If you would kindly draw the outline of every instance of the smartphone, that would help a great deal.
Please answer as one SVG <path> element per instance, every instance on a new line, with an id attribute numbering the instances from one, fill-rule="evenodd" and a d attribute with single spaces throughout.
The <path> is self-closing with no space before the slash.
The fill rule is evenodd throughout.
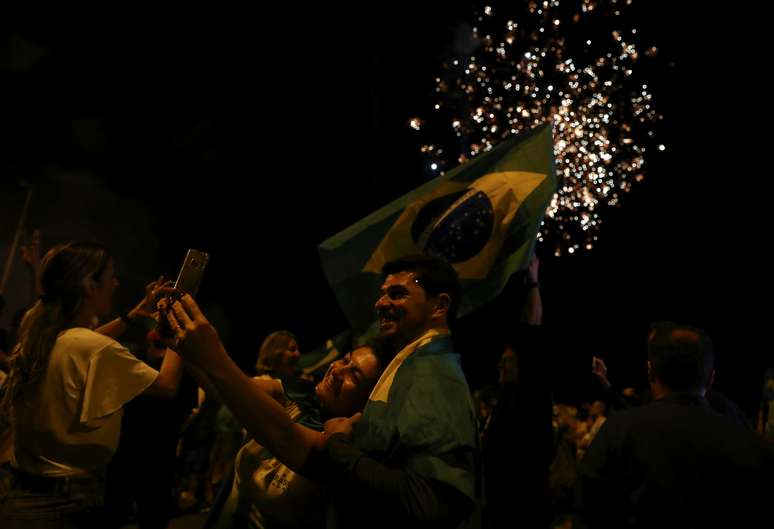
<path id="1" fill-rule="evenodd" d="M 174 285 L 174 289 L 187 293 L 194 298 L 199 288 L 204 271 L 209 260 L 209 255 L 205 252 L 193 249 L 189 249 Z"/>

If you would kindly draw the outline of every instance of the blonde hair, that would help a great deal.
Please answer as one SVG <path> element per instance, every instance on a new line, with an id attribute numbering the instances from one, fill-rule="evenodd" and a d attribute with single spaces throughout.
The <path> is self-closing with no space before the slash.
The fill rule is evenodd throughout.
<path id="1" fill-rule="evenodd" d="M 272 333 L 265 338 L 260 347 L 256 368 L 259 374 L 267 373 L 271 374 L 276 370 L 280 363 L 283 351 L 287 349 L 291 341 L 299 342 L 296 337 L 292 332 L 281 330 Z"/>

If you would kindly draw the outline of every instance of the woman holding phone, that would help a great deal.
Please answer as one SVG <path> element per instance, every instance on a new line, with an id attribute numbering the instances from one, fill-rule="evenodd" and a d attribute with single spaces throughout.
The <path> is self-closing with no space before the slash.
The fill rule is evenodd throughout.
<path id="1" fill-rule="evenodd" d="M 116 449 L 119 440 L 123 405 L 140 393 L 169 398 L 175 394 L 181 373 L 181 359 L 174 353 L 168 353 L 159 372 L 144 364 L 113 339 L 125 331 L 132 318 L 151 315 L 158 295 L 166 290 L 161 279 L 147 286 L 145 298 L 130 312 L 96 329 L 97 318 L 110 314 L 113 294 L 118 285 L 112 256 L 105 246 L 94 243 L 68 243 L 55 246 L 42 259 L 40 275 L 43 294 L 22 320 L 18 343 L 11 357 L 11 368 L 1 403 L 3 415 L 13 426 L 12 487 L 0 499 L 0 525 L 3 529 L 63 527 L 88 528 L 102 526 L 99 514 L 104 491 L 104 469 Z"/>
<path id="2" fill-rule="evenodd" d="M 187 294 L 169 308 L 162 308 L 190 363 L 189 368 L 200 383 L 225 403 L 253 437 L 238 453 L 235 463 L 235 476 L 230 493 L 222 512 L 210 527 L 221 529 L 251 528 L 256 529 L 318 527 L 323 521 L 322 489 L 320 485 L 297 474 L 313 450 L 320 450 L 327 436 L 337 430 L 351 428 L 351 421 L 342 417 L 358 416 L 389 359 L 383 346 L 377 339 L 356 348 L 342 358 L 332 363 L 322 381 L 316 385 L 294 377 L 275 379 L 260 379 L 247 377 L 227 354 L 214 328 L 206 319 L 193 299 Z"/>

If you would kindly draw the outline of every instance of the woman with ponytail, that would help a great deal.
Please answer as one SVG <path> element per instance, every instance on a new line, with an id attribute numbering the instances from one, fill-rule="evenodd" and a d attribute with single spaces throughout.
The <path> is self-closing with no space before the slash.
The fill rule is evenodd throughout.
<path id="1" fill-rule="evenodd" d="M 0 415 L 11 423 L 13 434 L 13 485 L 8 493 L 0 497 L 0 527 L 7 529 L 19 527 L 100 527 L 99 514 L 103 493 L 104 469 L 116 449 L 119 439 L 123 404 L 142 393 L 162 397 L 174 396 L 181 373 L 181 359 L 169 350 L 159 372 L 146 365 L 113 339 L 125 331 L 133 318 L 150 315 L 154 308 L 155 297 L 164 290 L 161 279 L 147 286 L 145 299 L 128 313 L 98 328 L 96 322 L 111 312 L 112 295 L 118 284 L 114 274 L 114 262 L 107 248 L 94 243 L 69 243 L 56 246 L 46 254 L 41 263 L 40 277 L 43 294 L 22 320 L 18 343 L 11 356 L 9 374 L 0 406 Z"/>

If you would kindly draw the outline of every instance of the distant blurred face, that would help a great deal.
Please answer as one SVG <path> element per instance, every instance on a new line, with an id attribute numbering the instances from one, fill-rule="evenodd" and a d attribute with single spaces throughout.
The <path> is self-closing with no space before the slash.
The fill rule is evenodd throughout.
<path id="1" fill-rule="evenodd" d="M 363 409 L 368 398 L 381 373 L 381 365 L 373 350 L 368 347 L 361 347 L 348 354 L 343 358 L 332 363 L 323 379 L 316 387 L 316 392 L 322 407 L 328 414 L 339 417 L 348 417 Z"/>
<path id="2" fill-rule="evenodd" d="M 297 365 L 300 358 L 300 353 L 298 344 L 295 340 L 291 339 L 285 349 L 280 353 L 277 366 L 275 370 L 276 376 L 289 376 L 294 374 L 297 370 Z"/>
<path id="3" fill-rule="evenodd" d="M 558 407 L 557 414 L 557 421 L 560 427 L 563 426 L 575 430 L 577 423 L 577 419 L 576 419 L 578 411 L 577 408 L 570 406 L 562 405 Z"/>
<path id="4" fill-rule="evenodd" d="M 478 417 L 481 421 L 488 419 L 492 412 L 492 407 L 487 402 L 483 400 L 479 400 L 477 404 Z"/>
<path id="5" fill-rule="evenodd" d="M 633 387 L 627 387 L 622 390 L 622 394 L 626 397 L 632 398 L 637 396 L 636 389 Z"/>
<path id="6" fill-rule="evenodd" d="M 498 366 L 499 374 L 498 382 L 501 384 L 512 384 L 516 382 L 518 377 L 518 360 L 516 355 L 512 348 L 507 346 L 501 356 Z"/>

